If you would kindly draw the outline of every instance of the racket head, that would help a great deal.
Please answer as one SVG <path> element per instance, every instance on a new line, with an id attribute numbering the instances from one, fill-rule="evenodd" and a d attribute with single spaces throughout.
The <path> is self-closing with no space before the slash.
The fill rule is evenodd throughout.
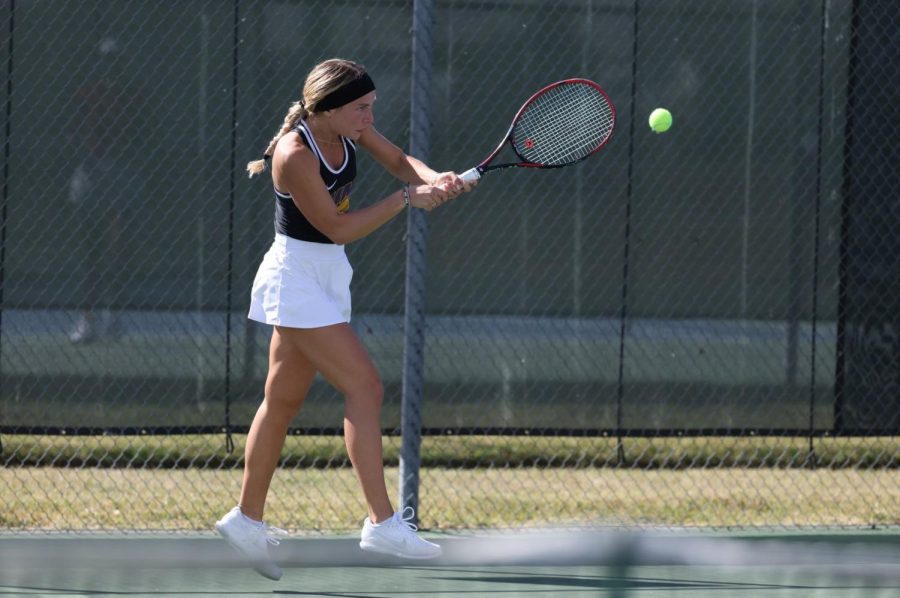
<path id="1" fill-rule="evenodd" d="M 512 149 L 522 161 L 518 166 L 546 168 L 562 167 L 584 160 L 600 150 L 611 138 L 616 122 L 615 108 L 606 92 L 596 82 L 577 78 L 560 81 L 544 87 L 529 98 L 516 114 L 507 137 Z"/>

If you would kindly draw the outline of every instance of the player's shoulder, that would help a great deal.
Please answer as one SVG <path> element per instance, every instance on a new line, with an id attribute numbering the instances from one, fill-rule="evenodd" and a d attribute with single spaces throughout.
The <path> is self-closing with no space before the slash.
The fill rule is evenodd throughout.
<path id="1" fill-rule="evenodd" d="M 302 193 L 301 189 L 309 180 L 313 180 L 319 174 L 319 165 L 318 160 L 314 153 L 298 139 L 296 134 L 289 133 L 280 139 L 274 152 L 273 161 L 273 180 L 277 188 L 293 194 Z"/>
<path id="2" fill-rule="evenodd" d="M 275 153 L 275 160 L 289 167 L 309 168 L 314 166 L 317 171 L 318 159 L 313 151 L 300 139 L 298 134 L 294 132 L 290 132 L 282 137 L 276 146 Z"/>

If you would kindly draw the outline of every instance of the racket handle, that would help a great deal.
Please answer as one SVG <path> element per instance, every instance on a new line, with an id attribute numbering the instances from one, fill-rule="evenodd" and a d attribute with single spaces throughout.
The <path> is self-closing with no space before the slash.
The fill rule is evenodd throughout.
<path id="1" fill-rule="evenodd" d="M 481 175 L 479 172 L 477 167 L 470 169 L 459 175 L 462 180 L 467 183 L 476 181 L 480 179 Z"/>

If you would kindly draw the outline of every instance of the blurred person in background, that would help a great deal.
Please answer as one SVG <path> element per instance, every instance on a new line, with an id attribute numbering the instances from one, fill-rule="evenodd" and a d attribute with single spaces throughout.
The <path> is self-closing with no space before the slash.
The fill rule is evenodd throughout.
<path id="1" fill-rule="evenodd" d="M 135 96 L 127 91 L 121 76 L 116 73 L 124 69 L 121 45 L 114 37 L 104 37 L 97 44 L 93 52 L 94 61 L 87 64 L 92 76 L 77 88 L 74 94 L 73 124 L 68 133 L 77 150 L 73 153 L 79 160 L 69 178 L 68 200 L 74 209 L 75 219 L 70 229 L 78 233 L 79 280 L 76 298 L 80 306 L 78 318 L 69 334 L 72 343 L 87 343 L 103 336 L 116 337 L 121 331 L 119 319 L 111 310 L 116 300 L 117 290 L 114 284 L 117 276 L 121 276 L 123 245 L 122 241 L 124 208 L 135 193 L 134 183 L 126 164 L 129 145 L 131 114 L 136 111 Z"/>

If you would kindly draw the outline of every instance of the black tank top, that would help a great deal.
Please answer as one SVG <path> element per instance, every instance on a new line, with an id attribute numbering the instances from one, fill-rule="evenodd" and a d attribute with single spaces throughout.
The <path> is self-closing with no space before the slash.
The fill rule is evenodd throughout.
<path id="1" fill-rule="evenodd" d="M 320 175 L 337 207 L 339 213 L 348 212 L 350 205 L 350 197 L 356 172 L 356 159 L 355 146 L 351 140 L 342 137 L 345 158 L 343 164 L 335 171 L 328 165 L 309 130 L 305 121 L 301 121 L 293 130 L 298 133 L 304 144 L 311 149 L 319 160 L 320 168 Z M 329 244 L 334 244 L 328 237 L 318 230 L 303 216 L 290 195 L 275 189 L 276 204 L 275 208 L 275 231 L 279 233 L 298 240 Z"/>

